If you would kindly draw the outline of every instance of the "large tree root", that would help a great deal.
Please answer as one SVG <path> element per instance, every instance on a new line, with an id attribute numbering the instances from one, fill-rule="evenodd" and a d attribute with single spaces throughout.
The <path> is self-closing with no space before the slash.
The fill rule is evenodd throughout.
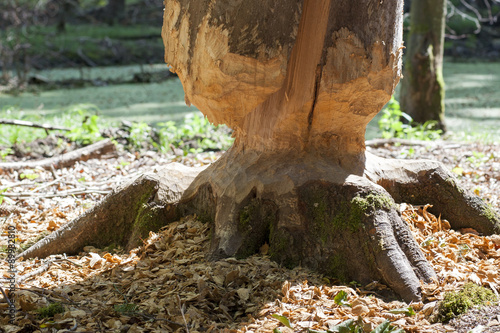
<path id="1" fill-rule="evenodd" d="M 156 175 L 146 175 L 127 185 L 117 189 L 100 204 L 85 214 L 24 252 L 20 256 L 25 258 L 65 252 L 74 253 L 89 245 L 103 246 L 111 243 L 120 244 L 128 248 L 136 246 L 149 230 L 154 230 L 184 214 L 193 213 L 212 223 L 211 253 L 214 258 L 229 256 L 243 257 L 256 253 L 263 244 L 269 244 L 269 253 L 272 258 L 286 266 L 303 265 L 344 281 L 355 280 L 365 284 L 375 280 L 384 281 L 406 301 L 420 299 L 420 280 L 428 281 L 436 275 L 416 243 L 407 224 L 402 220 L 396 202 L 404 202 L 434 205 L 434 209 L 448 219 L 454 228 L 471 227 L 484 234 L 500 233 L 500 217 L 478 198 L 458 187 L 452 175 L 439 163 L 428 161 L 401 161 L 383 159 L 367 154 L 364 172 L 357 175 L 349 174 L 339 165 L 332 165 L 331 160 L 305 156 L 300 157 L 235 154 L 230 150 L 219 160 L 203 171 L 172 164 Z M 288 163 L 276 163 L 277 159 Z"/>
<path id="2" fill-rule="evenodd" d="M 442 163 L 430 160 L 392 160 L 380 158 L 367 152 L 367 167 L 366 174 L 367 178 L 385 188 L 396 202 L 403 202 L 417 205 L 432 204 L 433 206 L 429 211 L 436 214 L 440 214 L 450 222 L 452 228 L 457 229 L 469 227 L 485 235 L 500 234 L 500 219 L 497 213 L 476 195 L 458 186 L 454 174 L 446 169 Z"/>
<path id="3" fill-rule="evenodd" d="M 90 159 L 97 158 L 107 154 L 116 155 L 116 149 L 115 144 L 108 139 L 106 139 L 61 155 L 60 156 L 34 161 L 10 162 L 0 163 L 0 174 L 5 170 L 17 170 L 31 168 L 29 169 L 42 168 L 49 170 L 52 168 L 61 168 L 73 166 L 78 161 L 86 161 Z"/>
<path id="4" fill-rule="evenodd" d="M 20 254 L 18 258 L 25 258 L 44 257 L 58 253 L 76 254 L 88 245 L 99 247 L 114 245 L 130 249 L 141 244 L 141 240 L 147 238 L 150 231 L 155 231 L 180 217 L 177 205 L 183 193 L 203 168 L 190 168 L 178 163 L 171 163 L 157 173 L 148 173 L 118 186 L 99 203 L 95 206 L 38 242 Z"/>

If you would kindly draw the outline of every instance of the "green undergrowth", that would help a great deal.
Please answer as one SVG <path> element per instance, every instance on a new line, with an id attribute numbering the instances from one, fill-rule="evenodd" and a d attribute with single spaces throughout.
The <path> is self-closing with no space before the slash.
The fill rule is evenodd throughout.
<path id="1" fill-rule="evenodd" d="M 51 130 L 50 133 L 66 137 L 68 141 L 75 142 L 82 144 L 87 144 L 95 142 L 101 139 L 100 131 L 112 125 L 110 122 L 98 116 L 99 110 L 95 105 L 89 104 L 77 104 L 70 107 L 60 114 L 50 115 L 27 113 L 21 111 L 15 107 L 5 107 L 0 113 L 0 118 L 32 122 L 36 124 L 43 124 L 68 128 L 71 131 Z M 0 143 L 1 151 L 8 151 L 14 144 L 25 142 L 29 142 L 47 137 L 50 132 L 43 129 L 24 126 L 8 125 L 0 125 L 0 132 L 3 134 L 0 137 Z"/>
<path id="2" fill-rule="evenodd" d="M 381 110 L 381 117 L 378 122 L 379 128 L 384 139 L 397 138 L 401 139 L 420 140 L 427 141 L 439 139 L 443 130 L 435 129 L 437 122 L 435 121 L 428 121 L 423 124 L 416 124 L 411 117 L 400 109 L 400 104 L 393 96 L 387 105 Z"/>
<path id="3" fill-rule="evenodd" d="M 441 322 L 445 323 L 458 316 L 464 313 L 469 309 L 475 306 L 498 304 L 498 300 L 494 293 L 489 289 L 477 285 L 473 283 L 468 283 L 463 286 L 462 290 L 455 292 L 450 292 L 446 293 L 444 299 L 439 305 L 437 314 L 433 316 L 432 321 L 435 322 Z"/>
<path id="4" fill-rule="evenodd" d="M 160 62 L 163 46 L 160 31 L 157 26 L 139 25 L 116 25 L 112 26 L 104 24 L 87 24 L 75 25 L 67 24 L 65 32 L 58 32 L 56 26 L 32 25 L 20 28 L 8 28 L 0 34 L 0 43 L 14 49 L 15 43 L 23 43 L 26 47 L 26 55 L 30 58 L 43 57 L 42 64 L 56 67 L 78 63 L 86 65 L 114 65 L 118 59 L 122 64 L 140 62 L 147 54 L 147 58 L 155 58 Z M 117 58 L 116 51 L 120 49 L 121 55 Z M 138 44 L 137 38 L 146 37 Z M 157 38 L 150 38 L 150 36 L 157 36 Z M 159 54 L 156 58 L 154 53 Z"/>
<path id="5" fill-rule="evenodd" d="M 189 153 L 198 153 L 206 151 L 216 151 L 228 149 L 232 143 L 231 132 L 226 126 L 213 126 L 204 116 L 189 113 L 181 124 L 171 121 L 160 123 L 154 126 L 144 122 L 125 122 L 119 123 L 100 116 L 100 110 L 93 104 L 78 104 L 68 108 L 61 113 L 52 115 L 25 113 L 14 107 L 7 107 L 0 111 L 0 118 L 28 121 L 38 124 L 44 124 L 66 128 L 70 131 L 56 130 L 47 131 L 43 129 L 13 125 L 0 125 L 0 156 L 2 160 L 11 154 L 15 153 L 14 149 L 16 144 L 31 142 L 38 139 L 45 139 L 49 134 L 57 137 L 61 145 L 72 142 L 79 146 L 87 145 L 108 137 L 121 143 L 130 151 L 154 150 L 162 152 L 182 152 L 185 156 Z"/>
<path id="6" fill-rule="evenodd" d="M 64 308 L 61 303 L 55 302 L 56 303 L 52 303 L 48 306 L 37 309 L 37 312 L 40 318 L 51 318 L 55 316 L 53 315 L 60 313 L 64 313 Z"/>

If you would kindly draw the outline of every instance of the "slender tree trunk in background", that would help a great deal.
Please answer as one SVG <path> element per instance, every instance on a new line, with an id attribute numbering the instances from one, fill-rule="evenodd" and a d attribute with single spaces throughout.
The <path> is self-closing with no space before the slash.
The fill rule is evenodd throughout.
<path id="1" fill-rule="evenodd" d="M 412 0 L 410 15 L 410 31 L 402 82 L 400 103 L 402 111 L 410 115 L 416 123 L 423 123 L 430 121 L 436 121 L 439 129 L 445 130 L 444 113 L 445 109 L 444 102 L 444 84 L 442 71 L 444 35 L 446 8 L 446 0 Z"/>
<path id="2" fill-rule="evenodd" d="M 72 5 L 69 0 L 59 0 L 56 2 L 59 8 L 58 14 L 57 25 L 57 30 L 60 34 L 66 31 L 67 16 L 69 15 Z"/>
<path id="3" fill-rule="evenodd" d="M 378 158 L 365 151 L 364 137 L 366 126 L 390 98 L 400 77 L 402 45 L 402 0 L 266 0 L 260 1 L 166 0 L 162 33 L 165 46 L 165 58 L 182 81 L 187 102 L 195 105 L 215 124 L 227 124 L 234 129 L 235 143 L 219 160 L 202 170 L 189 171 L 169 164 L 162 173 L 142 178 L 111 194 L 88 214 L 58 230 L 51 240 L 41 241 L 23 253 L 23 257 L 44 256 L 64 247 L 65 252 L 76 251 L 88 241 L 102 247 L 106 242 L 122 244 L 128 248 L 147 235 L 147 230 L 192 212 L 211 225 L 211 255 L 215 258 L 230 256 L 244 257 L 257 253 L 267 242 L 271 258 L 288 267 L 303 265 L 346 282 L 353 280 L 363 283 L 382 280 L 407 301 L 420 299 L 420 280 L 429 281 L 435 274 L 413 237 L 407 223 L 402 220 L 397 203 L 433 204 L 434 211 L 450 221 L 453 228 L 470 227 L 484 234 L 500 233 L 500 217 L 477 197 L 458 187 L 451 172 L 434 161 L 406 161 Z"/>
<path id="4" fill-rule="evenodd" d="M 121 21 L 124 17 L 126 4 L 125 5 L 125 0 L 109 0 L 104 11 L 105 15 L 106 15 L 105 20 L 109 25 L 113 25 L 116 23 Z"/>

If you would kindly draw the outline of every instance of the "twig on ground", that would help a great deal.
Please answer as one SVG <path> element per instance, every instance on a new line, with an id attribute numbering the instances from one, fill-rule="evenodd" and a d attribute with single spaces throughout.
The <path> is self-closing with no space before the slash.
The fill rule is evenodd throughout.
<path id="1" fill-rule="evenodd" d="M 179 295 L 177 295 L 176 294 L 179 305 L 179 306 L 183 320 L 185 325 L 186 331 L 187 333 L 191 332 L 189 330 L 188 324 L 185 317 L 184 313 L 184 309 L 182 305 L 181 300 Z"/>
<path id="2" fill-rule="evenodd" d="M 29 284 L 30 288 L 16 288 L 19 290 L 25 290 L 33 293 L 50 299 L 55 302 L 59 302 L 65 304 L 74 305 L 72 306 L 76 306 L 79 305 L 67 297 L 52 290 L 49 290 L 45 288 L 30 285 Z M 61 299 L 63 299 L 66 301 L 61 301 Z M 35 290 L 35 289 L 39 289 L 40 290 Z"/>
<path id="3" fill-rule="evenodd" d="M 419 146 L 436 148 L 437 147 L 449 149 L 459 148 L 463 145 L 457 143 L 449 142 L 445 142 L 440 140 L 436 141 L 430 141 L 414 140 L 404 139 L 392 138 L 390 139 L 374 139 L 365 141 L 365 146 L 373 148 L 378 148 L 383 147 L 387 145 L 412 146 Z"/>
<path id="4" fill-rule="evenodd" d="M 39 274 L 40 274 L 48 270 L 52 264 L 53 262 L 53 260 L 46 260 L 42 265 L 41 267 L 25 275 L 19 276 L 16 282 L 18 285 L 22 283 L 27 280 L 32 278 Z"/>
<path id="5" fill-rule="evenodd" d="M 45 184 L 35 188 L 32 192 L 37 192 L 41 190 L 56 184 L 62 180 L 66 175 L 62 176 L 64 177 L 60 177 L 56 179 Z"/>
<path id="6" fill-rule="evenodd" d="M 2 287 L 1 285 L 0 287 L 0 291 L 4 297 L 6 301 L 10 308 L 11 307 L 13 306 L 13 305 L 11 301 L 10 301 L 3 288 Z"/>
<path id="7" fill-rule="evenodd" d="M 49 125 L 47 124 L 39 124 L 27 121 L 10 119 L 0 119 L 0 124 L 9 125 L 21 126 L 37 128 L 41 128 L 47 130 L 55 130 L 70 131 L 71 129 L 63 127 Z"/>
<path id="8" fill-rule="evenodd" d="M 48 198 L 61 197 L 77 195 L 90 194 L 101 194 L 105 195 L 110 193 L 112 189 L 108 190 L 94 189 L 89 189 L 83 190 L 77 189 L 75 190 L 61 191 L 56 193 L 52 193 L 38 194 L 32 192 L 10 193 L 2 193 L 3 196 L 15 199 L 28 198 L 32 197 L 41 198 Z"/>
<path id="9" fill-rule="evenodd" d="M 78 323 L 74 318 L 74 325 L 68 330 L 71 331 L 76 331 L 76 330 L 78 327 Z"/>
<path id="10" fill-rule="evenodd" d="M 56 180 L 60 178 L 57 174 L 55 169 L 53 165 L 50 165 L 50 171 L 55 181 Z"/>
<path id="11" fill-rule="evenodd" d="M 78 267 L 82 268 L 84 266 L 73 261 L 66 258 L 62 258 L 64 259 L 58 259 L 61 261 L 66 261 Z"/>
<path id="12" fill-rule="evenodd" d="M 77 53 L 80 57 L 83 61 L 84 60 L 87 65 L 91 67 L 97 67 L 97 64 L 91 60 L 88 56 L 86 56 L 81 48 L 80 47 L 77 51 Z"/>
<path id="13" fill-rule="evenodd" d="M 84 161 L 102 156 L 109 153 L 116 154 L 116 146 L 108 139 L 106 139 L 76 150 L 63 154 L 59 156 L 37 161 L 10 162 L 0 163 L 0 170 L 18 170 L 27 168 L 32 169 L 39 167 L 49 170 L 52 168 L 62 168 L 72 166 L 78 161 Z"/>
<path id="14" fill-rule="evenodd" d="M 415 140 L 401 139 L 393 138 L 391 139 L 379 139 L 367 140 L 365 143 L 366 146 L 374 148 L 382 147 L 386 145 L 393 145 L 398 144 L 396 145 L 415 146 L 431 146 L 436 145 L 436 143 L 431 141 L 423 141 Z"/>

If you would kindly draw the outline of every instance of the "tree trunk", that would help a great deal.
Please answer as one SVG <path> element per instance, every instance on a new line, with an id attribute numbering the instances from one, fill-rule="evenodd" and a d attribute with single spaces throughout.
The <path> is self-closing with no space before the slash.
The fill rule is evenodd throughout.
<path id="1" fill-rule="evenodd" d="M 410 16 L 410 31 L 401 90 L 401 109 L 412 117 L 415 122 L 423 124 L 427 121 L 435 121 L 439 129 L 445 130 L 444 114 L 445 110 L 444 101 L 444 84 L 442 72 L 444 35 L 446 8 L 446 0 L 414 0 L 411 5 Z"/>
<path id="2" fill-rule="evenodd" d="M 66 27 L 67 19 L 71 9 L 72 5 L 68 0 L 59 0 L 55 3 L 58 7 L 57 20 L 57 31 L 58 33 L 62 33 L 66 32 Z"/>
<path id="3" fill-rule="evenodd" d="M 455 227 L 470 226 L 485 234 L 500 233 L 500 218 L 486 204 L 457 186 L 452 174 L 440 164 L 430 161 L 403 161 L 378 158 L 365 151 L 364 135 L 367 124 L 390 98 L 400 77 L 402 17 L 402 1 L 358 0 L 299 0 L 293 1 L 271 0 L 260 1 L 166 0 L 162 33 L 165 46 L 165 59 L 177 73 L 184 87 L 187 103 L 192 102 L 216 124 L 226 123 L 234 129 L 235 143 L 220 159 L 179 186 L 171 182 L 172 176 L 157 175 L 159 193 L 171 193 L 164 199 L 153 191 L 149 181 L 131 190 L 139 202 L 132 214 L 129 201 L 123 204 L 125 214 L 109 213 L 127 194 L 114 193 L 88 215 L 100 218 L 83 220 L 85 235 L 81 238 L 118 241 L 122 244 L 135 244 L 136 231 L 118 239 L 109 224 L 119 228 L 137 229 L 135 220 L 144 221 L 151 213 L 139 207 L 153 207 L 153 221 L 165 215 L 165 224 L 171 218 L 194 212 L 203 220 L 210 221 L 212 230 L 211 253 L 214 258 L 230 256 L 244 257 L 256 253 L 262 245 L 268 243 L 270 257 L 288 267 L 304 265 L 346 282 L 352 280 L 364 283 L 383 281 L 407 301 L 420 299 L 420 280 L 428 281 L 436 275 L 419 248 L 408 226 L 401 218 L 397 203 L 432 204 Z M 75 222 L 69 230 L 61 232 L 52 242 L 76 244 Z M 35 244 L 36 250 L 19 256 L 46 255 L 50 252 Z M 80 241 L 72 250 L 82 246 Z"/>
<path id="4" fill-rule="evenodd" d="M 214 256 L 246 256 L 257 252 L 264 243 L 269 243 L 271 257 L 288 266 L 305 265 L 346 281 L 352 279 L 362 282 L 384 280 L 406 300 L 419 299 L 419 279 L 427 281 L 435 275 L 399 214 L 391 195 L 380 184 L 409 202 L 434 199 L 423 191 L 417 198 L 400 193 L 416 191 L 418 179 L 412 173 L 414 169 L 424 172 L 423 165 L 381 160 L 365 153 L 364 135 L 367 124 L 390 98 L 399 79 L 402 48 L 402 1 L 333 1 L 325 0 L 285 1 L 269 0 L 262 3 L 236 1 L 230 4 L 210 1 L 167 0 L 162 33 L 165 45 L 165 60 L 178 75 L 184 87 L 187 103 L 193 103 L 216 124 L 225 123 L 234 129 L 235 144 L 223 157 L 200 174 L 183 196 L 183 203 L 197 196 L 200 188 L 210 188 L 216 203 L 211 250 Z M 438 165 L 430 168 L 436 172 L 435 181 L 444 185 L 448 180 L 452 192 L 456 190 L 451 174 Z M 498 216 L 495 221 L 479 222 L 478 229 L 499 232 Z M 468 224 L 457 216 L 456 224 Z M 464 210 L 474 211 L 470 204 Z"/>
<path id="5" fill-rule="evenodd" d="M 118 22 L 122 21 L 124 19 L 125 9 L 126 5 L 125 0 L 108 0 L 108 4 L 106 6 L 104 10 L 105 20 L 107 24 L 112 26 L 113 25 Z"/>

